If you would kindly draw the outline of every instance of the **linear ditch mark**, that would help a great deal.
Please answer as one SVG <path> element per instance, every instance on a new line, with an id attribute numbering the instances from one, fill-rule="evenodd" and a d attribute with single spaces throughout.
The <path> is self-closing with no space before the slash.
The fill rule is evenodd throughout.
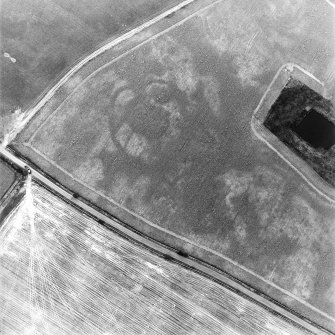
<path id="1" fill-rule="evenodd" d="M 192 256 L 182 250 L 171 247 L 147 236 L 126 224 L 125 222 L 95 206 L 90 205 L 90 202 L 78 194 L 78 197 L 75 202 L 72 201 L 74 193 L 66 187 L 58 182 L 55 178 L 51 178 L 37 166 L 33 164 L 32 174 L 34 175 L 34 169 L 39 174 L 50 181 L 51 179 L 51 184 L 68 194 L 68 198 L 48 184 L 37 178 L 33 181 L 46 189 L 82 213 L 98 222 L 106 228 L 132 243 L 145 249 L 165 260 L 170 261 L 199 274 L 237 293 L 246 299 L 260 306 L 274 315 L 282 317 L 292 324 L 298 325 L 315 333 L 316 329 L 318 334 L 331 334 L 330 330 L 328 330 L 276 300 L 272 298 L 263 292 L 236 278 L 227 272 L 221 269 L 216 266 Z M 121 227 L 125 228 L 135 236 L 131 236 L 106 221 L 112 221 Z M 21 156 L 19 160 L 23 168 L 27 169 L 27 161 L 22 162 L 23 156 L 14 151 L 13 156 Z M 102 220 L 99 215 L 105 217 Z M 95 211 L 98 215 L 90 212 Z M 269 303 L 274 306 L 268 306 Z"/>

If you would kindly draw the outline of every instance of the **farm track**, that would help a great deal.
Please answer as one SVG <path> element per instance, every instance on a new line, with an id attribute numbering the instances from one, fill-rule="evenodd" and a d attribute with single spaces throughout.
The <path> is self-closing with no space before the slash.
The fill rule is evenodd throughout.
<path id="1" fill-rule="evenodd" d="M 242 283 L 227 276 L 227 275 L 212 268 L 192 257 L 188 257 L 184 252 L 177 251 L 156 242 L 125 227 L 125 224 L 120 223 L 93 208 L 69 191 L 60 186 L 36 169 L 29 167 L 34 180 L 60 196 L 66 201 L 72 204 L 81 210 L 88 213 L 131 241 L 135 241 L 146 248 L 169 260 L 179 263 L 185 267 L 191 269 L 239 292 L 260 304 L 266 308 L 280 314 L 296 323 L 297 323 L 316 334 L 325 334 L 324 330 L 319 329 L 313 324 L 283 307 L 258 292 L 252 290 Z M 196 0 L 187 0 L 139 26 L 123 35 L 108 43 L 86 57 L 78 63 L 54 86 L 49 90 L 39 102 L 29 111 L 23 123 L 18 131 L 20 131 L 48 100 L 52 98 L 54 94 L 70 77 L 87 63 L 107 50 L 147 28 L 183 7 L 195 1 Z M 0 146 L 0 155 L 2 155 L 21 168 L 25 170 L 26 162 L 2 146 Z M 328 0 L 324 0 L 333 6 Z"/>
<path id="2" fill-rule="evenodd" d="M 77 195 L 57 184 L 47 176 L 31 166 L 27 167 L 27 163 L 4 147 L 0 145 L 0 154 L 25 172 L 28 168 L 32 179 L 78 209 L 86 213 L 108 228 L 130 241 L 141 246 L 166 260 L 178 263 L 182 266 L 210 279 L 238 293 L 249 300 L 253 301 L 275 315 L 279 315 L 300 326 L 318 335 L 327 334 L 327 330 L 323 329 L 292 310 L 288 309 L 262 293 L 252 288 L 240 281 L 200 260 L 193 257 L 189 257 L 185 252 L 173 249 L 167 246 L 150 239 L 144 235 L 127 228 L 126 223 L 118 222 L 118 219 L 110 217 L 98 210 L 92 207 Z"/>
<path id="3" fill-rule="evenodd" d="M 63 85 L 65 84 L 70 77 L 84 66 L 89 62 L 104 52 L 116 46 L 122 42 L 130 38 L 153 25 L 157 22 L 171 15 L 172 15 L 180 9 L 196 1 L 197 0 L 186 0 L 171 8 L 151 19 L 147 21 L 135 28 L 108 42 L 81 60 L 70 69 L 51 89 L 44 94 L 37 104 L 33 108 L 29 109 L 25 112 L 24 118 L 17 130 L 14 130 L 10 140 L 13 140 L 15 137 L 34 116 L 53 96 L 56 91 Z"/>

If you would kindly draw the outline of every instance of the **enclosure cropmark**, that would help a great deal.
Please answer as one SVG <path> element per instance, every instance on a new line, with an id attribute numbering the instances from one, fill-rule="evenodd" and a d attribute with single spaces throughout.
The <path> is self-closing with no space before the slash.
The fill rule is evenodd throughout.
<path id="1" fill-rule="evenodd" d="M 257 136 L 270 147 L 302 176 L 311 186 L 331 200 L 335 202 L 335 113 L 333 103 L 323 96 L 324 87 L 317 79 L 296 65 L 289 65 L 281 68 L 263 97 L 252 118 L 252 127 Z"/>

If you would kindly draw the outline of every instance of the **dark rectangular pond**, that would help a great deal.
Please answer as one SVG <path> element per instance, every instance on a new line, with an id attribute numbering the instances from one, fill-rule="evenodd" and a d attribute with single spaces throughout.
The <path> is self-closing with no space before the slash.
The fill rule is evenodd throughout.
<path id="1" fill-rule="evenodd" d="M 314 148 L 322 148 L 328 151 L 335 143 L 335 125 L 321 114 L 314 109 L 311 109 L 298 125 L 291 127 L 293 131 Z"/>
<path id="2" fill-rule="evenodd" d="M 335 178 L 334 155 L 331 149 L 335 142 L 335 125 L 331 120 L 334 113 L 334 108 L 331 102 L 312 89 L 295 78 L 290 78 L 278 97 L 271 107 L 264 121 L 264 126 L 273 133 L 276 137 L 293 151 L 298 156 L 302 159 L 330 185 L 335 186 Z"/>

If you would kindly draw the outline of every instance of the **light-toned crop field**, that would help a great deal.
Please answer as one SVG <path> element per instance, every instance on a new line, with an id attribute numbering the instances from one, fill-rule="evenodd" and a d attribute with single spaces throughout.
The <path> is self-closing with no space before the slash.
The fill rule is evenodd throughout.
<path id="1" fill-rule="evenodd" d="M 0 231 L 0 333 L 5 335 L 18 334 L 24 335 L 41 334 L 56 335 L 68 334 L 99 335 L 134 334 L 181 334 L 256 335 L 308 334 L 302 330 L 225 288 L 175 264 L 168 262 L 125 240 L 73 208 L 35 183 L 27 185 L 27 194 L 21 203 L 5 222 Z"/>

